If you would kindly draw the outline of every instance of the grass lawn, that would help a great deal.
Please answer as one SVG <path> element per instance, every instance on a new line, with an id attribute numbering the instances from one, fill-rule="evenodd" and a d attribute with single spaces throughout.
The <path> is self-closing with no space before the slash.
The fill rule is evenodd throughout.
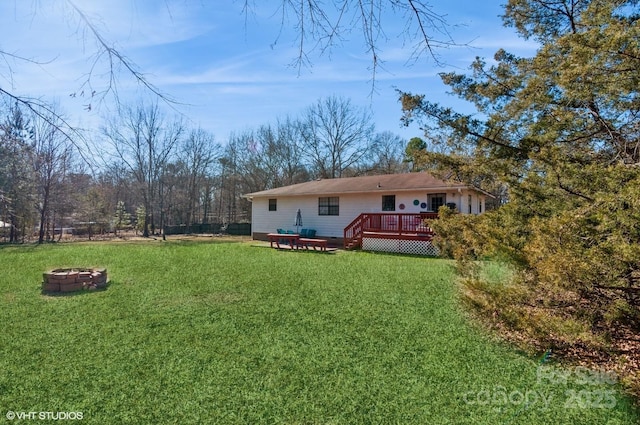
<path id="1" fill-rule="evenodd" d="M 65 421 L 92 424 L 137 423 L 163 423 L 410 424 L 637 424 L 639 415 L 606 376 L 579 370 L 559 370 L 494 342 L 469 325 L 457 304 L 451 264 L 442 260 L 357 252 L 320 253 L 278 251 L 248 243 L 157 242 L 135 243 L 86 243 L 0 248 L 0 423 L 8 412 L 81 412 L 83 421 Z M 40 293 L 41 273 L 51 268 L 106 266 L 111 281 L 107 290 L 63 296 L 45 296 Z"/>

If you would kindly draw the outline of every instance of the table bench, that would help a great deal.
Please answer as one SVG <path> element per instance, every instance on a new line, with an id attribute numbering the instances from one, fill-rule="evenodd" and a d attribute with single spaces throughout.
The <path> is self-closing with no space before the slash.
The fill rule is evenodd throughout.
<path id="1" fill-rule="evenodd" d="M 317 246 L 321 251 L 327 251 L 327 240 L 323 239 L 307 238 L 298 238 L 297 243 L 297 248 L 299 249 L 303 247 L 308 250 L 310 245 L 313 249 L 315 251 Z"/>
<path id="2" fill-rule="evenodd" d="M 297 241 L 301 238 L 299 234 L 286 234 L 274 233 L 270 233 L 267 235 L 270 241 L 270 245 L 273 249 L 275 243 L 277 248 L 280 249 L 280 241 L 287 241 L 290 249 L 293 249 L 297 245 Z"/>

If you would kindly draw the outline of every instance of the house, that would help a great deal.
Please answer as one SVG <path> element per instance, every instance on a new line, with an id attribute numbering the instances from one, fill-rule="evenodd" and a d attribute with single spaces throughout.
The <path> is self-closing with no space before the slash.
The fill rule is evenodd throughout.
<path id="1" fill-rule="evenodd" d="M 304 228 L 315 229 L 318 238 L 326 239 L 335 246 L 362 246 L 363 232 L 383 234 L 377 236 L 384 238 L 393 234 L 404 239 L 413 237 L 424 241 L 425 235 L 420 233 L 425 218 L 435 218 L 440 206 L 447 205 L 467 214 L 479 214 L 484 211 L 486 199 L 493 196 L 477 188 L 460 183 L 440 180 L 429 173 L 412 173 L 329 179 L 323 179 L 242 195 L 252 202 L 252 237 L 258 240 L 267 240 L 267 233 L 274 233 L 276 229 L 299 230 L 294 227 L 297 209 L 301 211 Z"/>

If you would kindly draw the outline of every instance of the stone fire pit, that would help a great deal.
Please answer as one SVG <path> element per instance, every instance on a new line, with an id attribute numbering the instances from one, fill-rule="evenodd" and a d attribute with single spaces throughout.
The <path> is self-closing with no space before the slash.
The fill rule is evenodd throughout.
<path id="1" fill-rule="evenodd" d="M 102 268 L 91 269 L 85 268 L 71 268 L 67 269 L 58 269 L 52 270 L 43 274 L 43 281 L 42 288 L 43 292 L 51 293 L 58 292 L 70 292 L 86 290 L 95 290 L 105 288 L 107 284 L 107 270 Z"/>

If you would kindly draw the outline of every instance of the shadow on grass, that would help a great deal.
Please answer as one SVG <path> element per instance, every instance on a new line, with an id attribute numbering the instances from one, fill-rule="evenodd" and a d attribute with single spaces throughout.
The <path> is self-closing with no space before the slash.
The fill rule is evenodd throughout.
<path id="1" fill-rule="evenodd" d="M 61 298 L 72 297 L 85 296 L 103 292 L 107 291 L 114 281 L 109 280 L 104 287 L 98 288 L 99 287 L 88 289 L 90 288 L 84 288 L 80 290 L 67 292 L 57 292 L 41 290 L 41 295 L 46 297 Z"/>
<path id="2" fill-rule="evenodd" d="M 392 252 L 376 251 L 367 251 L 359 249 L 357 250 L 353 250 L 353 252 L 356 252 L 369 255 L 389 257 L 397 257 L 410 258 L 423 259 L 444 260 L 448 260 L 448 258 L 435 256 L 431 255 L 425 255 L 405 253 Z"/>
<path id="3" fill-rule="evenodd" d="M 300 253 L 302 256 L 304 252 L 305 253 L 310 255 L 317 254 L 330 255 L 334 255 L 340 250 L 337 248 L 329 248 L 325 251 L 309 249 L 292 249 L 288 247 L 282 247 L 280 248 L 270 247 L 267 242 L 266 244 L 253 244 L 250 246 L 257 248 L 265 248 L 276 251 L 281 252 L 285 252 Z"/>

